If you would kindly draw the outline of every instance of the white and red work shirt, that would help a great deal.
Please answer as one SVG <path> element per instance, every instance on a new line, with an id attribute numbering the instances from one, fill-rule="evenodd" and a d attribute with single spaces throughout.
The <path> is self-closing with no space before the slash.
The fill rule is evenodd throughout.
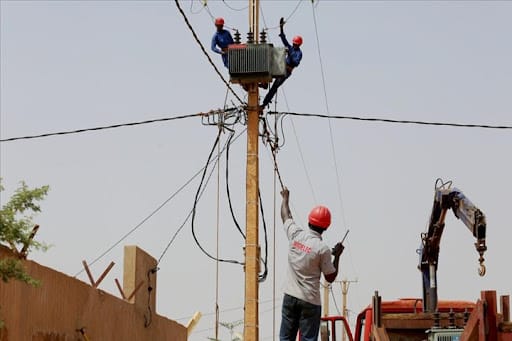
<path id="1" fill-rule="evenodd" d="M 287 219 L 284 223 L 284 228 L 289 241 L 288 265 L 286 281 L 284 287 L 284 293 L 315 305 L 321 305 L 320 291 L 319 287 L 321 274 L 328 275 L 336 271 L 332 261 L 331 250 L 323 241 L 321 235 L 317 232 L 312 230 L 308 227 L 306 230 L 300 227 L 291 219 Z"/>

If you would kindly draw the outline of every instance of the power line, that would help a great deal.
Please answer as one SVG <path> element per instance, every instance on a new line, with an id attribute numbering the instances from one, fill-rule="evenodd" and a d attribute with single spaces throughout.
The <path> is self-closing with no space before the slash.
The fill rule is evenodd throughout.
<path id="1" fill-rule="evenodd" d="M 335 145 L 334 141 L 333 130 L 330 118 L 328 121 L 332 155 L 334 163 L 334 167 L 336 176 L 338 197 L 339 197 L 341 213 L 343 224 L 346 229 L 346 224 L 341 191 L 341 184 L 338 165 L 337 161 Z M 312 11 L 314 24 L 317 43 L 317 48 L 319 60 L 320 65 L 323 88 L 326 110 L 329 115 L 330 113 L 328 100 L 323 62 L 321 54 L 320 43 L 318 31 L 318 27 L 316 18 L 315 5 L 312 0 Z"/>
<path id="2" fill-rule="evenodd" d="M 45 133 L 37 135 L 30 135 L 26 136 L 14 137 L 4 139 L 0 139 L 0 142 L 7 142 L 19 140 L 23 140 L 40 138 L 61 135 L 66 135 L 82 133 L 92 131 L 97 131 L 111 129 L 148 124 L 160 122 L 177 120 L 195 117 L 207 115 L 209 113 L 198 113 L 194 114 L 189 114 L 171 117 L 167 117 L 155 119 L 133 122 L 123 123 L 110 125 L 106 126 L 102 126 L 72 130 L 56 132 Z"/>
<path id="3" fill-rule="evenodd" d="M 238 307 L 233 307 L 224 309 L 219 311 L 220 313 L 224 313 L 238 310 L 242 310 L 246 307 L 242 306 L 236 306 Z M 274 300 L 271 298 L 264 300 L 260 300 L 259 303 L 261 305 L 272 302 L 272 304 Z M 189 320 L 193 315 L 191 316 L 186 316 L 178 318 L 175 318 L 172 320 L 176 321 L 185 320 Z M 211 312 L 209 313 L 203 313 L 202 315 L 203 317 L 215 315 L 217 313 L 215 312 Z"/>
<path id="4" fill-rule="evenodd" d="M 169 242 L 166 246 L 164 250 L 158 259 L 157 264 L 158 266 L 171 245 L 188 220 L 191 216 L 193 212 L 193 208 L 187 216 L 182 224 L 173 235 Z M 237 140 L 246 130 L 245 129 L 241 132 L 233 139 L 233 135 L 231 135 L 228 141 L 224 146 L 221 152 L 222 154 L 225 150 L 227 154 L 228 153 L 229 145 L 233 142 Z M 214 166 L 211 173 L 208 175 L 207 184 L 213 172 L 215 165 Z M 206 188 L 206 186 L 204 186 L 199 196 L 200 198 Z M 218 163 L 220 155 L 212 162 Z M 195 174 L 197 175 L 205 168 L 203 168 L 198 172 Z"/>
<path id="5" fill-rule="evenodd" d="M 281 115 L 285 114 L 288 115 L 293 116 L 312 117 L 316 118 L 337 119 L 352 120 L 370 122 L 392 123 L 397 124 L 413 124 L 417 125 L 440 126 L 445 126 L 467 128 L 497 129 L 512 129 L 512 126 L 506 125 L 475 124 L 454 123 L 442 122 L 423 121 L 409 120 L 402 120 L 383 118 L 359 117 L 355 116 L 332 115 L 309 113 L 285 112 L 269 111 L 268 114 Z"/>
<path id="6" fill-rule="evenodd" d="M 219 141 L 222 131 L 219 127 L 219 130 L 216 139 L 208 156 L 207 161 L 203 169 L 203 173 L 195 197 L 193 207 L 191 225 L 191 230 L 193 238 L 196 244 L 199 248 L 205 255 L 213 260 L 220 262 L 223 262 L 235 264 L 244 265 L 244 263 L 236 260 L 224 259 L 220 259 L 211 255 L 210 253 L 206 251 L 199 241 L 196 235 L 195 230 L 195 221 L 197 206 L 199 200 L 199 196 L 202 188 L 208 165 L 210 164 L 213 153 Z"/>
<path id="7" fill-rule="evenodd" d="M 214 63 L 196 34 L 187 17 L 180 5 L 178 0 L 174 0 L 177 7 L 184 19 L 184 20 L 196 41 L 212 66 L 221 79 L 237 99 L 241 104 L 245 104 L 231 87 L 230 85 L 225 79 L 220 72 L 217 67 Z"/>
<path id="8" fill-rule="evenodd" d="M 300 6 L 302 4 L 303 0 L 298 0 L 296 5 L 292 12 L 285 18 L 285 23 L 289 22 L 289 21 L 294 15 Z M 263 14 L 263 11 L 261 3 L 260 4 L 260 12 L 262 15 L 262 17 L 264 25 L 264 29 L 267 31 L 276 29 L 280 27 L 279 25 L 271 27 L 268 27 Z"/>
<path id="9" fill-rule="evenodd" d="M 102 258 L 106 255 L 129 236 L 137 230 L 160 210 L 183 190 L 187 186 L 208 166 L 208 164 L 199 170 L 179 188 L 162 203 L 147 216 L 143 219 L 129 231 L 125 234 L 105 251 L 89 263 L 89 267 L 93 265 Z M 176 236 L 179 232 L 190 216 L 187 216 L 186 220 L 171 239 L 171 240 L 164 251 L 159 258 L 158 263 L 159 263 L 166 252 L 170 245 L 174 240 Z M 82 273 L 85 270 L 83 269 L 79 271 L 73 276 L 75 277 Z M 244 130 L 233 140 L 235 140 L 243 133 L 246 131 Z M 210 160 L 210 162 L 217 162 L 218 158 L 214 160 Z M 225 145 L 221 153 L 225 150 L 226 146 Z"/>
<path id="10" fill-rule="evenodd" d="M 224 0 L 222 0 L 222 3 L 228 8 L 234 11 L 244 11 L 249 7 L 248 5 L 242 8 L 235 8 L 230 5 Z"/>

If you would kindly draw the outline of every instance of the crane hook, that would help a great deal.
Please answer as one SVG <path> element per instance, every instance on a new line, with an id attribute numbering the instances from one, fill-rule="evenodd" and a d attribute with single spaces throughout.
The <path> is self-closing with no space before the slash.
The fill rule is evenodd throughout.
<path id="1" fill-rule="evenodd" d="M 486 274 L 486 268 L 484 264 L 480 264 L 480 266 L 478 270 L 478 274 L 482 277 Z"/>

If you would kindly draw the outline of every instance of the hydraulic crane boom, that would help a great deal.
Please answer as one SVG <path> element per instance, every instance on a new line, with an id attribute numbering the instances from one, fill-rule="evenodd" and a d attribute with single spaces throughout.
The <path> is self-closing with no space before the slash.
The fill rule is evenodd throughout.
<path id="1" fill-rule="evenodd" d="M 445 224 L 445 218 L 448 210 L 452 209 L 455 216 L 463 221 L 476 239 L 475 247 L 479 255 L 479 261 L 480 265 L 479 272 L 480 276 L 484 276 L 486 271 L 483 254 L 487 249 L 485 241 L 486 235 L 486 221 L 485 216 L 461 191 L 456 188 L 450 188 L 451 182 L 444 183 L 440 186 L 437 185 L 440 179 L 436 182 L 436 188 L 433 206 L 428 228 L 428 232 L 421 234 L 422 243 L 418 252 L 420 256 L 420 263 L 418 267 L 422 273 L 423 291 L 423 310 L 426 312 L 434 312 L 437 308 L 437 271 L 440 243 Z"/>

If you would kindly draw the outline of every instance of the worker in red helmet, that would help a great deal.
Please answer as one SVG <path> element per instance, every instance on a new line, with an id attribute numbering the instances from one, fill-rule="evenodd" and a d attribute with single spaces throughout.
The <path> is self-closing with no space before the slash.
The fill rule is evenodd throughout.
<path id="1" fill-rule="evenodd" d="M 233 39 L 229 31 L 224 29 L 224 19 L 219 17 L 215 19 L 215 25 L 217 29 L 212 39 L 211 46 L 211 50 L 216 53 L 221 54 L 223 63 L 226 68 L 228 68 L 228 61 L 227 50 L 229 45 L 234 43 Z"/>
<path id="2" fill-rule="evenodd" d="M 322 234 L 331 225 L 331 215 L 329 209 L 324 206 L 317 206 L 312 209 L 308 217 L 308 230 L 296 225 L 292 217 L 289 206 L 289 190 L 285 187 L 282 192 L 281 216 L 289 242 L 288 257 L 288 265 L 282 307 L 282 317 L 280 329 L 280 341 L 295 341 L 299 329 L 301 336 L 301 341 L 317 341 L 321 317 L 320 278 L 323 272 L 326 281 L 332 284 L 338 273 L 339 259 L 344 249 L 343 243 L 337 243 L 332 251 L 322 239 Z"/>
<path id="3" fill-rule="evenodd" d="M 282 41 L 283 45 L 287 48 L 286 65 L 286 72 L 285 76 L 279 77 L 275 80 L 272 86 L 262 102 L 262 107 L 265 108 L 269 104 L 279 88 L 292 73 L 293 69 L 299 66 L 300 62 L 302 58 L 302 52 L 300 48 L 303 42 L 302 36 L 295 36 L 292 41 L 292 45 L 290 45 L 287 39 L 283 28 L 285 23 L 284 18 L 280 18 L 280 33 L 279 35 Z"/>

